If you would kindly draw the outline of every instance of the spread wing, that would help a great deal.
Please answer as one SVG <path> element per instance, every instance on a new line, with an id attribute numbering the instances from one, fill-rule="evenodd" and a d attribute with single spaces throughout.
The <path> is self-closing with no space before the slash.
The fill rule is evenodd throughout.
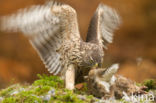
<path id="1" fill-rule="evenodd" d="M 37 51 L 43 62 L 50 73 L 54 73 L 54 75 L 58 74 L 63 68 L 60 52 L 57 52 L 63 44 L 67 39 L 71 39 L 70 37 L 80 37 L 78 29 L 77 20 L 77 18 L 75 10 L 68 5 L 54 2 L 50 2 L 43 5 L 36 5 L 29 8 L 27 8 L 23 10 L 19 10 L 17 13 L 10 16 L 6 16 L 1 18 L 1 30 L 10 31 L 21 31 L 30 41 L 32 45 Z M 69 26 L 74 25 L 71 23 L 75 23 L 73 28 Z M 74 34 L 71 33 L 74 32 Z M 66 38 L 66 37 L 68 37 L 70 38 Z"/>
<path id="2" fill-rule="evenodd" d="M 107 44 L 110 43 L 112 43 L 113 38 L 113 34 L 114 30 L 118 27 L 120 23 L 120 19 L 119 16 L 115 10 L 103 4 L 100 4 L 97 9 L 91 20 L 90 25 L 89 27 L 86 41 L 88 42 L 97 43 L 101 44 L 104 48 L 107 48 Z"/>

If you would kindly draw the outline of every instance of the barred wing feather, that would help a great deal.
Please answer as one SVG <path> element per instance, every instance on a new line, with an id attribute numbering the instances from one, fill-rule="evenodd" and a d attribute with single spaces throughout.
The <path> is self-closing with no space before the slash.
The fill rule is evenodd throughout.
<path id="1" fill-rule="evenodd" d="M 43 5 L 39 5 L 33 6 L 29 8 L 23 9 L 25 10 L 20 10 L 15 14 L 8 16 L 2 17 L 1 20 L 1 30 L 10 31 L 21 31 L 29 40 L 32 45 L 37 51 L 43 62 L 50 73 L 54 73 L 56 75 L 63 69 L 62 66 L 62 62 L 60 58 L 60 54 L 57 52 L 56 52 L 61 46 L 64 40 L 64 38 L 63 38 L 65 35 L 63 31 L 64 29 L 66 29 L 61 27 L 63 23 L 60 17 L 53 12 L 52 9 L 55 9 L 56 12 L 61 14 L 61 12 L 59 8 L 66 4 L 61 4 L 54 2 L 50 2 L 50 3 Z"/>
<path id="2" fill-rule="evenodd" d="M 92 42 L 101 44 L 103 47 L 107 49 L 107 45 L 108 43 L 112 43 L 113 37 L 113 33 L 115 29 L 117 29 L 120 23 L 120 18 L 116 11 L 113 9 L 103 4 L 100 4 L 97 9 L 91 20 L 90 25 L 89 27 L 86 41 L 88 42 Z"/>

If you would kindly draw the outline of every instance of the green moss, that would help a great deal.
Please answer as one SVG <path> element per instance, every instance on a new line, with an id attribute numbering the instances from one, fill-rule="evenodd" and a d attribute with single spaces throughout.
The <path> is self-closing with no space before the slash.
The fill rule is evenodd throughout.
<path id="1" fill-rule="evenodd" d="M 15 96 L 3 98 L 5 99 L 1 102 L 4 103 L 43 103 L 41 99 L 31 93 L 34 93 L 31 91 L 24 91 L 22 92 L 21 92 Z"/>
<path id="2" fill-rule="evenodd" d="M 32 90 L 28 91 L 23 91 L 18 94 L 15 96 L 10 98 L 10 97 L 4 99 L 2 103 L 15 103 L 14 102 L 16 103 L 42 103 L 42 100 L 38 97 L 34 95 Z M 15 101 L 13 102 L 11 102 L 13 101 L 11 100 Z"/>
<path id="3" fill-rule="evenodd" d="M 30 93 L 32 92 L 25 93 L 27 92 L 23 93 L 25 92 L 21 93 L 17 96 L 15 97 L 18 102 L 16 103 L 42 103 L 42 99 L 32 94 Z"/>
<path id="4" fill-rule="evenodd" d="M 60 93 L 57 95 L 51 98 L 50 102 L 49 103 L 53 102 L 54 103 L 89 103 L 85 101 L 79 99 L 76 94 L 75 94 L 71 91 L 67 91 L 63 93 L 64 94 L 59 95 Z"/>
<path id="5" fill-rule="evenodd" d="M 0 96 L 8 96 L 13 92 L 14 92 L 15 89 L 19 87 L 19 84 L 15 84 L 17 85 L 13 85 L 7 88 L 0 91 Z"/>
<path id="6" fill-rule="evenodd" d="M 39 79 L 35 81 L 34 82 L 32 85 L 19 85 L 19 84 L 11 86 L 7 88 L 0 91 L 0 97 L 4 98 L 2 102 L 3 103 L 90 103 L 93 97 L 94 96 L 88 96 L 86 95 L 87 87 L 85 83 L 83 88 L 80 90 L 75 90 L 78 92 L 68 90 L 64 88 L 64 82 L 59 77 L 55 76 L 38 75 Z M 47 99 L 47 101 L 43 99 L 45 97 L 43 96 L 49 95 L 49 91 L 52 90 L 54 90 L 54 95 L 52 94 L 50 94 L 49 101 Z M 86 99 L 84 100 L 83 100 L 79 97 L 78 97 L 81 93 L 81 95 L 83 94 Z M 14 93 L 15 91 L 15 95 Z"/>
<path id="7" fill-rule="evenodd" d="M 87 96 L 88 99 L 92 99 L 93 97 L 93 95 L 91 95 Z"/>
<path id="8" fill-rule="evenodd" d="M 62 80 L 57 76 L 52 76 L 42 75 L 42 76 L 38 74 L 39 80 L 37 80 L 32 84 L 35 86 L 49 86 L 57 88 L 63 88 L 64 87 L 64 83 L 63 80 Z"/>
<path id="9" fill-rule="evenodd" d="M 5 98 L 2 103 L 16 103 L 16 99 L 12 97 L 7 97 L 9 98 Z"/>
<path id="10" fill-rule="evenodd" d="M 143 86 L 141 83 L 135 83 L 136 85 L 140 87 Z"/>
<path id="11" fill-rule="evenodd" d="M 12 92 L 13 88 L 8 88 L 6 89 L 1 91 L 0 95 L 3 96 L 7 96 Z"/>
<path id="12" fill-rule="evenodd" d="M 156 80 L 151 79 L 149 80 L 145 80 L 143 84 L 147 87 L 147 91 L 148 91 L 152 89 L 156 89 Z"/>
<path id="13" fill-rule="evenodd" d="M 46 93 L 50 90 L 50 86 L 39 86 L 39 87 L 35 89 L 34 94 L 38 95 L 42 95 Z"/>
<path id="14" fill-rule="evenodd" d="M 120 99 L 119 102 L 122 103 L 130 103 L 124 100 L 124 99 Z"/>

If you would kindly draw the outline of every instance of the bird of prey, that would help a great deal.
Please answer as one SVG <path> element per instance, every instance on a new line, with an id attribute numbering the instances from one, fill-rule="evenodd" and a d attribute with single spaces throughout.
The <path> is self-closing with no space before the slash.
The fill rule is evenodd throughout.
<path id="1" fill-rule="evenodd" d="M 60 74 L 64 77 L 65 81 L 66 88 L 70 89 L 74 89 L 75 78 L 77 74 L 77 72 L 81 71 L 85 71 L 95 65 L 100 67 L 103 61 L 104 49 L 107 49 L 107 44 L 112 43 L 113 37 L 113 33 L 118 27 L 120 23 L 120 19 L 119 16 L 115 10 L 103 4 L 99 4 L 99 5 L 91 20 L 88 31 L 86 41 L 82 40 L 79 30 L 77 19 L 77 14 L 75 10 L 70 6 L 66 4 L 51 1 L 42 5 L 35 5 L 31 7 L 20 10 L 16 13 L 8 16 L 1 17 L 1 30 L 7 31 L 22 32 L 28 39 L 39 55 L 41 59 L 50 73 L 56 75 Z"/>

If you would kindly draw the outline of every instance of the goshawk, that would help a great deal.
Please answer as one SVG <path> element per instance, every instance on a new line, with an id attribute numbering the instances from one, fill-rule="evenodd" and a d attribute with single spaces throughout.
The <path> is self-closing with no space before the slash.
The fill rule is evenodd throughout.
<path id="1" fill-rule="evenodd" d="M 89 27 L 87 36 L 86 41 L 83 41 L 80 35 L 77 19 L 77 14 L 75 10 L 70 6 L 66 4 L 54 2 L 53 1 L 43 4 L 45 5 L 35 5 L 31 7 L 21 10 L 14 14 L 7 16 L 1 17 L 1 30 L 10 31 L 21 31 L 26 36 L 41 58 L 46 67 L 50 73 L 56 75 L 60 74 L 64 76 L 65 80 L 66 88 L 70 89 L 74 89 L 75 77 L 75 72 L 77 76 L 79 71 L 86 71 L 92 67 L 92 66 L 96 65 L 100 67 L 103 61 L 104 51 L 109 43 L 112 43 L 113 35 L 114 30 L 119 26 L 120 22 L 119 16 L 115 10 L 103 4 L 99 5 L 91 20 Z"/>

